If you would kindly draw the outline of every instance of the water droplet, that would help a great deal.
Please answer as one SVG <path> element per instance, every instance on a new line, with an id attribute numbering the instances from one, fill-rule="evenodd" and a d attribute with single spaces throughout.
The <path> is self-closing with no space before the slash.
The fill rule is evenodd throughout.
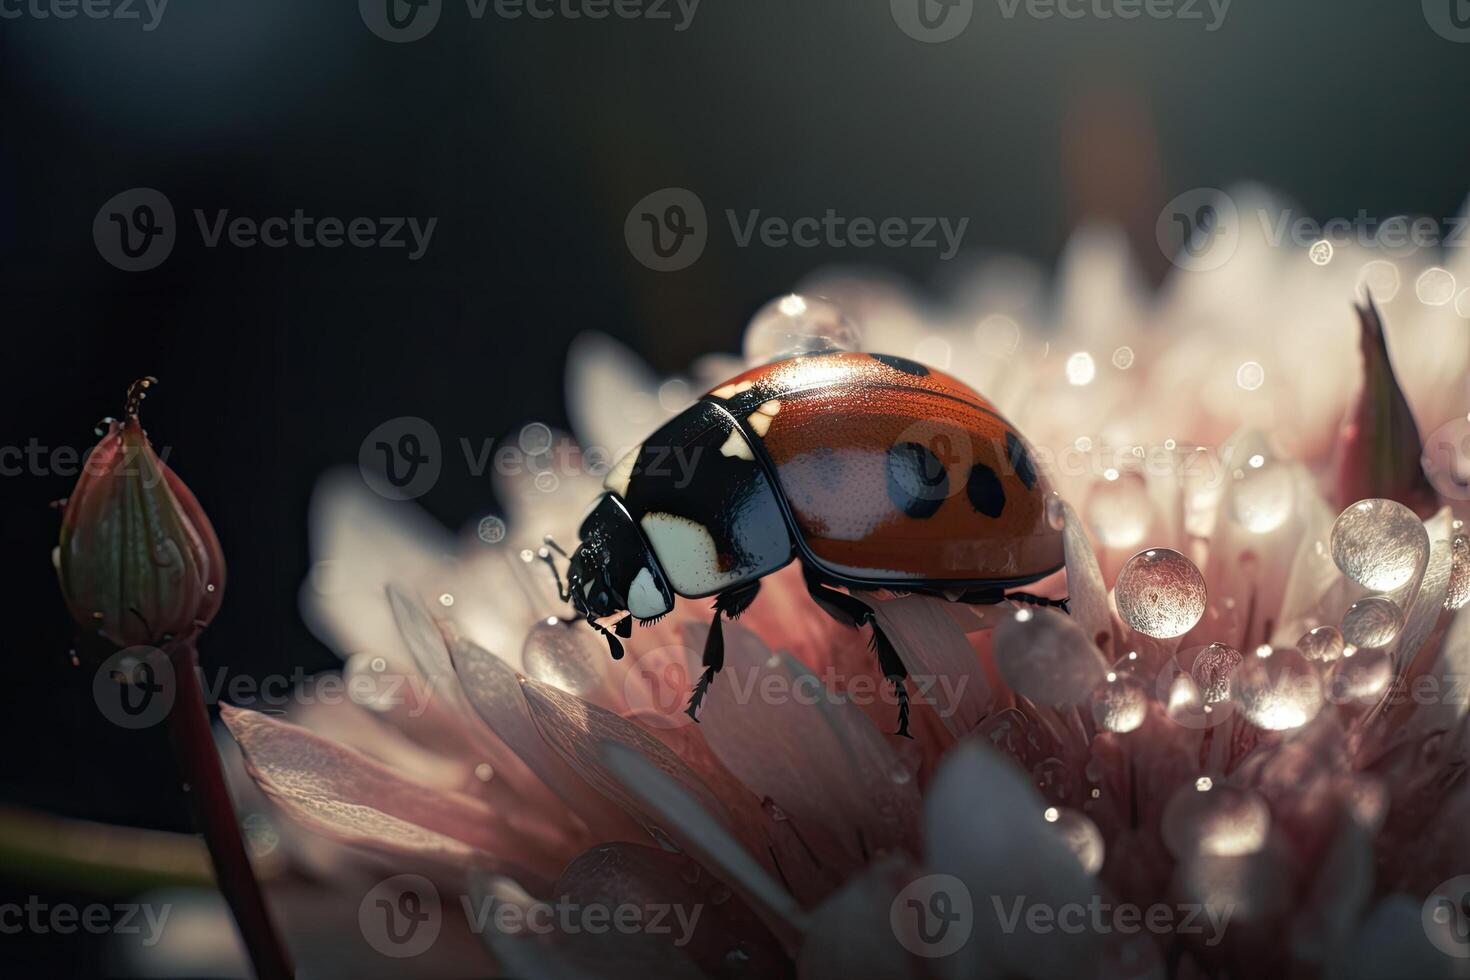
<path id="1" fill-rule="evenodd" d="M 912 773 L 907 767 L 900 765 L 893 768 L 889 774 L 889 779 L 894 783 L 898 785 L 903 785 L 909 783 L 912 778 Z"/>
<path id="2" fill-rule="evenodd" d="M 1461 534 L 1455 536 L 1451 543 L 1452 557 L 1452 565 L 1448 589 L 1443 607 L 1448 610 L 1458 610 L 1470 602 L 1470 537 Z"/>
<path id="3" fill-rule="evenodd" d="M 1254 361 L 1246 361 L 1238 367 L 1236 374 L 1237 385 L 1244 390 L 1251 391 L 1259 389 L 1264 383 L 1265 371 L 1262 365 Z"/>
<path id="4" fill-rule="evenodd" d="M 843 313 L 837 305 L 820 297 L 791 294 L 769 302 L 756 313 L 746 330 L 743 351 L 747 364 L 755 366 L 804 353 L 860 350 L 861 341 L 858 329 Z"/>
<path id="5" fill-rule="evenodd" d="M 1100 728 L 1117 733 L 1124 733 L 1136 730 L 1146 719 L 1148 707 L 1146 692 L 1141 684 L 1130 676 L 1112 675 L 1108 681 L 1098 687 L 1093 693 L 1092 706 L 1093 717 Z"/>
<path id="6" fill-rule="evenodd" d="M 1066 525 L 1066 504 L 1054 490 L 1046 502 L 1046 516 L 1049 526 L 1058 531 L 1064 530 Z"/>
<path id="7" fill-rule="evenodd" d="M 1103 866 L 1105 854 L 1105 844 L 1101 833 L 1093 821 L 1084 814 L 1074 809 L 1053 807 L 1046 811 L 1045 818 L 1049 826 L 1062 840 L 1077 858 L 1086 874 L 1096 874 Z"/>
<path id="8" fill-rule="evenodd" d="M 528 676 L 576 695 L 586 694 L 596 688 L 601 681 L 600 660 L 604 654 L 602 646 L 594 642 L 590 633 L 555 621 L 539 620 L 529 629 L 522 648 L 523 669 Z"/>
<path id="9" fill-rule="evenodd" d="M 1423 271 L 1416 281 L 1415 290 L 1417 298 L 1426 305 L 1441 306 L 1449 302 L 1454 296 L 1456 288 L 1455 277 L 1448 270 L 1438 267 L 1432 267 Z"/>
<path id="10" fill-rule="evenodd" d="M 1344 614 L 1340 625 L 1343 638 L 1348 643 L 1360 648 L 1373 648 L 1386 646 L 1395 640 L 1403 626 L 1403 616 L 1398 606 L 1386 596 L 1370 596 L 1352 604 Z"/>
<path id="11" fill-rule="evenodd" d="M 1212 704 L 1225 701 L 1230 697 L 1231 677 L 1242 661 L 1241 653 L 1228 645 L 1215 642 L 1200 650 L 1192 663 L 1190 673 L 1205 703 Z"/>
<path id="12" fill-rule="evenodd" d="M 1308 661 L 1295 648 L 1280 648 L 1267 655 L 1245 658 L 1232 676 L 1232 699 L 1253 724 L 1266 730 L 1283 731 L 1299 727 L 1316 717 L 1324 702 L 1321 679 Z"/>
<path id="13" fill-rule="evenodd" d="M 1089 494 L 1085 508 L 1087 522 L 1100 544 L 1107 548 L 1122 549 L 1136 547 L 1144 540 L 1153 518 L 1153 507 L 1142 475 L 1132 472 L 1120 474 L 1110 470 L 1110 476 L 1102 482 L 1094 484 Z"/>
<path id="14" fill-rule="evenodd" d="M 1096 373 L 1096 365 L 1090 353 L 1084 351 L 1074 353 L 1069 356 L 1065 364 L 1065 371 L 1068 382 L 1074 386 L 1084 386 L 1089 384 L 1094 380 Z"/>
<path id="15" fill-rule="evenodd" d="M 1000 619 L 994 631 L 993 656 L 1001 677 L 1012 690 L 1036 702 L 1048 705 L 1081 704 L 1087 701 L 1106 673 L 1107 665 L 1084 631 L 1071 617 L 1046 609 L 1022 609 Z"/>
<path id="16" fill-rule="evenodd" d="M 1309 250 L 1309 258 L 1312 263 L 1319 266 L 1325 266 L 1331 262 L 1334 252 L 1334 247 L 1330 241 L 1323 239 L 1314 243 Z"/>
<path id="17" fill-rule="evenodd" d="M 1114 590 L 1119 614 L 1130 627 L 1137 631 L 1156 638 L 1170 638 L 1184 635 L 1198 623 L 1206 608 L 1207 592 L 1203 577 L 1194 563 L 1177 551 L 1159 548 L 1143 551 L 1130 558 L 1121 571 Z"/>
<path id="18" fill-rule="evenodd" d="M 438 600 L 441 605 L 445 607 L 453 607 L 456 598 L 450 593 L 444 593 L 440 595 Z"/>
<path id="19" fill-rule="evenodd" d="M 1429 549 L 1428 538 L 1424 526 L 1410 509 L 1395 501 L 1383 499 L 1366 499 L 1351 505 L 1338 516 L 1331 531 L 1331 548 L 1334 561 L 1346 576 L 1366 588 L 1382 592 L 1394 591 L 1406 584 L 1425 567 Z"/>
<path id="20" fill-rule="evenodd" d="M 1112 357 L 1112 362 L 1117 369 L 1126 370 L 1133 365 L 1135 357 L 1134 352 L 1129 346 L 1121 346 L 1114 351 Z"/>
<path id="21" fill-rule="evenodd" d="M 1270 824 L 1270 814 L 1266 803 L 1259 795 L 1248 789 L 1227 785 L 1217 785 L 1206 777 L 1176 791 L 1165 806 L 1161 826 L 1164 843 L 1172 855 L 1181 860 L 1197 854 L 1217 856 L 1238 856 L 1258 852 L 1265 844 Z"/>
<path id="22" fill-rule="evenodd" d="M 493 779 L 494 773 L 493 768 L 490 764 L 481 762 L 474 770 L 476 778 L 483 782 L 489 782 Z"/>
<path id="23" fill-rule="evenodd" d="M 381 673 L 386 670 L 387 664 L 385 658 L 379 657 L 374 657 L 369 664 L 371 670 L 377 673 Z"/>
<path id="24" fill-rule="evenodd" d="M 1363 649 L 1357 651 L 1351 656 L 1346 656 L 1335 664 L 1328 681 L 1329 699 L 1336 705 L 1350 702 L 1373 703 L 1387 688 L 1394 674 L 1392 659 L 1388 651 L 1381 649 Z"/>
<path id="25" fill-rule="evenodd" d="M 1295 495 L 1292 475 L 1287 467 L 1266 462 L 1263 457 L 1252 457 L 1249 468 L 1231 484 L 1230 513 L 1233 520 L 1251 532 L 1265 534 L 1280 528 L 1292 513 Z"/>
<path id="26" fill-rule="evenodd" d="M 1339 630 L 1332 626 L 1321 626 L 1308 631 L 1299 640 L 1297 646 L 1306 658 L 1312 661 L 1322 663 L 1330 663 L 1342 656 L 1344 648 L 1344 640 Z"/>

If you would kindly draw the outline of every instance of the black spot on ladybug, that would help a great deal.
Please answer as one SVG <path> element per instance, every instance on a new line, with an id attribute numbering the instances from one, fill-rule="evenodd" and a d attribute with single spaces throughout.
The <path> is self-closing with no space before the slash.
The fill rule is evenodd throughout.
<path id="1" fill-rule="evenodd" d="M 875 360 L 899 371 L 917 377 L 923 377 L 930 374 L 930 370 L 925 366 L 910 359 L 898 356 L 874 353 L 869 355 Z"/>
<path id="2" fill-rule="evenodd" d="M 1035 468 L 1024 445 L 1013 432 L 1007 431 L 1006 436 L 1008 458 L 1011 466 L 1028 490 L 1036 488 L 1037 476 Z"/>
<path id="3" fill-rule="evenodd" d="M 967 496 L 973 508 L 979 513 L 992 518 L 998 518 L 1004 509 L 1005 495 L 1003 487 L 996 473 L 988 466 L 982 463 L 976 463 L 971 467 L 966 488 Z"/>
<path id="4" fill-rule="evenodd" d="M 886 455 L 887 491 L 891 502 L 908 517 L 924 519 L 934 516 L 949 493 L 949 480 L 947 472 L 934 453 L 920 443 L 906 442 L 890 447 Z"/>

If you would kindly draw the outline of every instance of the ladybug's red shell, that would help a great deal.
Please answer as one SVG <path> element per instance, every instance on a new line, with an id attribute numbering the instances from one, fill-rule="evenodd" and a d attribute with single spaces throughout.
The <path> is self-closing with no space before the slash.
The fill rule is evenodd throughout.
<path id="1" fill-rule="evenodd" d="M 1061 534 L 1048 522 L 1046 507 L 1051 490 L 1018 431 L 984 398 L 958 380 L 901 357 L 843 352 L 791 358 L 753 369 L 712 390 L 703 400 L 729 411 L 775 478 L 783 506 L 805 557 L 836 579 L 859 583 L 902 585 L 959 583 L 1010 586 L 1036 581 L 1063 565 Z"/>

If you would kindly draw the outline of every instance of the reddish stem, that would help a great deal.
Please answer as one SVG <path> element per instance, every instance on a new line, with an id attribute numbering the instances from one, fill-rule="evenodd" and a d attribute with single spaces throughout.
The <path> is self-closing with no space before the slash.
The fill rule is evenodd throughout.
<path id="1" fill-rule="evenodd" d="M 259 980 L 290 980 L 293 974 L 290 958 L 271 921 L 260 885 L 251 866 L 211 731 L 210 719 L 199 678 L 197 650 L 191 640 L 180 640 L 167 647 L 178 689 L 175 701 L 167 716 L 170 736 L 196 824 L 203 832 L 215 869 L 218 885 L 232 911 Z"/>

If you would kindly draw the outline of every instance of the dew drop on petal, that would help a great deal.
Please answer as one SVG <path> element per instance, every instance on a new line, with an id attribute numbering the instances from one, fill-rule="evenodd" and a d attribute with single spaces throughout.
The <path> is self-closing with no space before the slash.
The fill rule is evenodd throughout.
<path id="1" fill-rule="evenodd" d="M 1199 651 L 1191 665 L 1190 674 L 1206 704 L 1215 704 L 1230 698 L 1231 678 L 1243 659 L 1239 651 L 1225 644 L 1215 642 Z"/>
<path id="2" fill-rule="evenodd" d="M 1465 607 L 1470 601 L 1470 538 L 1463 534 L 1454 536 L 1451 544 L 1452 562 L 1448 589 L 1444 602 L 1444 608 L 1452 611 Z"/>
<path id="3" fill-rule="evenodd" d="M 1112 362 L 1115 367 L 1121 370 L 1125 370 L 1131 367 L 1135 359 L 1134 351 L 1129 346 L 1123 346 L 1116 349 L 1113 353 L 1112 358 Z"/>
<path id="4" fill-rule="evenodd" d="M 1142 475 L 1129 472 L 1094 484 L 1088 497 L 1085 510 L 1087 524 L 1102 545 L 1114 549 L 1134 548 L 1143 541 L 1152 522 L 1153 508 Z"/>
<path id="5" fill-rule="evenodd" d="M 1046 502 L 1046 516 L 1049 526 L 1058 531 L 1065 530 L 1066 524 L 1066 506 L 1064 501 L 1054 490 Z"/>
<path id="6" fill-rule="evenodd" d="M 482 782 L 489 782 L 493 779 L 494 773 L 493 767 L 488 763 L 481 762 L 475 768 L 474 773 L 477 779 Z"/>
<path id="7" fill-rule="evenodd" d="M 1118 733 L 1130 732 L 1141 726 L 1147 715 L 1148 701 L 1145 689 L 1137 680 L 1128 675 L 1110 675 L 1111 679 L 1107 680 L 1094 691 L 1092 698 L 1092 714 L 1098 726 L 1105 730 Z"/>
<path id="8" fill-rule="evenodd" d="M 1165 805 L 1160 830 L 1166 847 L 1177 860 L 1197 855 L 1237 856 L 1255 853 L 1265 845 L 1270 825 L 1270 814 L 1266 802 L 1254 791 L 1240 787 L 1219 784 L 1205 777 L 1178 789 Z"/>
<path id="9" fill-rule="evenodd" d="M 1334 247 L 1330 241 L 1323 239 L 1314 243 L 1309 250 L 1309 257 L 1312 263 L 1319 266 L 1324 266 L 1331 262 L 1334 252 Z"/>
<path id="10" fill-rule="evenodd" d="M 1337 628 L 1331 625 L 1314 628 L 1306 633 L 1299 639 L 1297 647 L 1308 660 L 1321 663 L 1330 663 L 1342 657 L 1344 646 L 1343 636 Z"/>
<path id="11" fill-rule="evenodd" d="M 858 350 L 862 347 L 859 331 L 836 304 L 820 297 L 792 294 L 770 301 L 756 313 L 746 330 L 743 351 L 747 364 L 755 366 L 803 353 Z"/>
<path id="12" fill-rule="evenodd" d="M 1158 548 L 1137 553 L 1125 564 L 1115 585 L 1115 597 L 1120 615 L 1132 629 L 1155 638 L 1170 638 L 1184 635 L 1197 624 L 1205 611 L 1207 592 L 1203 577 L 1193 562 L 1175 550 Z"/>
<path id="13" fill-rule="evenodd" d="M 1387 592 L 1404 586 L 1425 567 L 1429 551 L 1428 538 L 1423 524 L 1410 509 L 1396 501 L 1381 499 L 1368 499 L 1356 502 L 1344 510 L 1335 521 L 1331 533 L 1331 549 L 1334 562 L 1347 577 L 1368 589 Z"/>
<path id="14" fill-rule="evenodd" d="M 1370 596 L 1352 604 L 1343 615 L 1340 630 L 1345 642 L 1360 648 L 1376 648 L 1391 644 L 1398 635 L 1403 626 L 1403 614 L 1397 605 L 1390 599 L 1384 596 Z"/>
<path id="15" fill-rule="evenodd" d="M 522 648 L 523 669 L 528 676 L 572 694 L 583 695 L 595 689 L 600 683 L 599 658 L 604 655 L 602 646 L 593 641 L 589 632 L 554 619 L 537 620 L 528 632 Z"/>
<path id="16" fill-rule="evenodd" d="M 1044 818 L 1049 828 L 1055 832 L 1078 859 L 1086 874 L 1095 874 L 1102 868 L 1105 855 L 1104 838 L 1096 825 L 1088 816 L 1074 809 L 1052 807 L 1045 812 Z"/>
<path id="17" fill-rule="evenodd" d="M 1334 665 L 1328 681 L 1328 694 L 1333 704 L 1352 702 L 1373 703 L 1386 690 L 1392 679 L 1394 670 L 1391 655 L 1385 649 L 1359 649 L 1351 656 L 1346 656 Z"/>
<path id="18" fill-rule="evenodd" d="M 1310 663 L 1294 648 L 1280 648 L 1263 655 L 1245 658 L 1232 677 L 1232 698 L 1250 722 L 1263 729 L 1274 731 L 1282 731 L 1300 727 L 1315 717 L 1323 705 L 1323 693 L 1321 679 Z"/>
<path id="19" fill-rule="evenodd" d="M 1252 532 L 1263 534 L 1272 532 L 1281 527 L 1292 513 L 1295 495 L 1292 475 L 1287 467 L 1265 461 L 1256 466 L 1256 457 L 1252 457 L 1251 464 L 1231 485 L 1230 512 L 1233 521 Z"/>
<path id="20" fill-rule="evenodd" d="M 1108 666 L 1090 639 L 1071 617 L 1046 609 L 1020 609 L 1008 616 L 1003 616 L 995 627 L 993 648 L 996 667 L 1005 683 L 1014 691 L 1035 702 L 1048 705 L 1078 705 L 1089 700 L 1094 690 L 1103 680 Z"/>

